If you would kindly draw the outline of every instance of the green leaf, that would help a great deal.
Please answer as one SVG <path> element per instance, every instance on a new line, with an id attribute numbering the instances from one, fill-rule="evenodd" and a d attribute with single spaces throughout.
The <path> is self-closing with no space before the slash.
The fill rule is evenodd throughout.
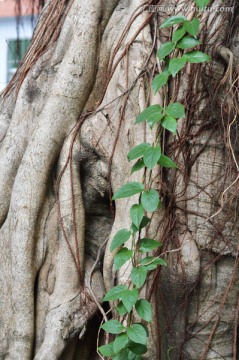
<path id="1" fill-rule="evenodd" d="M 142 238 L 140 242 L 140 246 L 139 250 L 143 253 L 146 253 L 152 251 L 161 246 L 163 245 L 159 242 L 149 238 Z"/>
<path id="2" fill-rule="evenodd" d="M 126 360 L 142 360 L 142 359 L 141 355 L 137 355 L 130 351 L 129 351 L 128 355 L 128 359 Z M 137 343 L 136 345 L 138 345 Z"/>
<path id="3" fill-rule="evenodd" d="M 151 190 L 143 192 L 141 199 L 141 204 L 142 202 L 143 207 L 146 211 L 151 212 L 155 211 L 158 207 L 159 203 L 159 195 L 157 191 L 153 189 L 151 189 Z"/>
<path id="4" fill-rule="evenodd" d="M 136 182 L 128 182 L 119 189 L 114 195 L 112 199 L 115 200 L 117 199 L 129 197 L 142 192 L 144 190 L 144 186 L 142 183 Z"/>
<path id="5" fill-rule="evenodd" d="M 132 308 L 135 304 L 138 299 L 138 291 L 137 289 L 134 289 L 130 290 L 126 290 L 122 295 L 122 300 L 123 304 L 129 313 L 132 309 Z"/>
<path id="6" fill-rule="evenodd" d="M 118 334 L 125 330 L 125 328 L 119 321 L 115 320 L 110 320 L 106 322 L 100 327 L 103 329 L 107 332 L 114 334 Z"/>
<path id="7" fill-rule="evenodd" d="M 148 322 L 152 321 L 152 309 L 151 305 L 147 300 L 141 299 L 139 300 L 138 300 L 135 306 L 135 308 L 139 316 L 144 320 Z"/>
<path id="8" fill-rule="evenodd" d="M 145 109 L 136 119 L 135 125 L 145 120 L 154 121 L 155 121 L 161 117 L 162 113 L 162 109 L 159 105 L 155 104 L 157 105 L 152 105 Z"/>
<path id="9" fill-rule="evenodd" d="M 123 247 L 125 248 L 120 249 L 114 257 L 114 270 L 116 271 L 128 261 L 130 260 L 133 254 L 133 251 L 128 249 L 128 248 Z"/>
<path id="10" fill-rule="evenodd" d="M 115 354 L 116 352 L 116 354 L 126 347 L 128 343 L 129 340 L 127 334 L 125 333 L 121 334 L 119 334 L 115 339 L 113 343 L 113 348 Z"/>
<path id="11" fill-rule="evenodd" d="M 164 155 L 161 155 L 160 160 L 159 158 L 158 164 L 163 167 L 170 168 L 177 168 L 177 165 L 168 157 Z"/>
<path id="12" fill-rule="evenodd" d="M 98 350 L 101 354 L 102 355 L 107 357 L 111 357 L 114 356 L 113 343 L 112 341 L 111 343 L 99 347 Z"/>
<path id="13" fill-rule="evenodd" d="M 210 0 L 195 0 L 195 4 L 196 2 L 197 6 L 202 7 L 207 6 L 209 4 Z"/>
<path id="14" fill-rule="evenodd" d="M 166 109 L 166 115 L 173 117 L 177 119 L 177 118 L 181 118 L 185 117 L 185 110 L 184 106 L 180 103 L 178 102 L 173 103 L 169 104 L 167 108 Z"/>
<path id="15" fill-rule="evenodd" d="M 195 18 L 191 21 L 185 21 L 184 23 L 184 27 L 187 32 L 191 35 L 195 37 L 197 36 L 199 30 L 200 24 L 199 20 L 196 18 Z"/>
<path id="16" fill-rule="evenodd" d="M 166 42 L 162 44 L 157 52 L 157 56 L 159 60 L 162 60 L 174 50 L 175 46 L 172 42 Z"/>
<path id="17" fill-rule="evenodd" d="M 182 23 L 188 19 L 184 16 L 180 15 L 175 15 L 177 16 L 173 16 L 165 20 L 161 26 L 159 27 L 162 28 L 163 28 L 175 25 L 176 24 Z"/>
<path id="18" fill-rule="evenodd" d="M 128 328 L 127 331 L 127 332 L 129 339 L 136 343 L 140 343 L 141 344 L 146 345 L 147 341 L 147 334 L 143 326 L 139 324 L 134 324 Z M 131 347 L 130 350 L 132 351 Z"/>
<path id="19" fill-rule="evenodd" d="M 160 122 L 160 121 L 164 116 L 162 113 L 161 115 L 153 120 L 154 119 L 147 120 L 147 123 L 151 130 L 152 130 L 152 129 L 154 126 L 155 125 L 159 122 Z"/>
<path id="20" fill-rule="evenodd" d="M 127 312 L 127 310 L 121 301 L 120 301 L 118 305 L 117 304 L 116 309 L 120 316 L 124 316 Z"/>
<path id="21" fill-rule="evenodd" d="M 140 229 L 141 229 L 145 227 L 150 223 L 151 219 L 147 218 L 149 217 L 144 216 L 142 221 L 140 225 Z"/>
<path id="22" fill-rule="evenodd" d="M 136 227 L 134 223 L 132 223 L 131 226 L 131 231 L 132 235 L 137 233 L 139 230 L 140 229 Z"/>
<path id="23" fill-rule="evenodd" d="M 118 285 L 109 290 L 104 297 L 102 301 L 104 302 L 107 301 L 112 301 L 120 299 L 121 297 L 122 291 L 123 293 L 126 289 L 127 291 L 127 286 L 123 285 Z"/>
<path id="24" fill-rule="evenodd" d="M 154 91 L 154 94 L 156 94 L 160 88 L 167 83 L 168 79 L 170 74 L 168 70 L 167 69 L 165 70 L 154 78 L 152 82 L 152 87 Z"/>
<path id="25" fill-rule="evenodd" d="M 210 56 L 202 52 L 198 51 L 193 51 L 185 53 L 183 57 L 184 57 L 187 62 L 194 63 L 200 63 L 204 62 L 209 61 L 211 60 Z"/>
<path id="26" fill-rule="evenodd" d="M 113 356 L 112 360 L 128 360 L 128 351 L 129 350 L 125 349 L 123 350 L 118 354 L 114 357 Z"/>
<path id="27" fill-rule="evenodd" d="M 186 31 L 184 27 L 185 26 L 181 26 L 176 30 L 174 31 L 172 39 L 173 42 L 177 42 L 179 40 L 185 35 Z"/>
<path id="28" fill-rule="evenodd" d="M 183 49 L 187 49 L 192 48 L 202 43 L 198 40 L 192 37 L 185 37 L 181 39 L 177 44 L 177 48 Z"/>
<path id="29" fill-rule="evenodd" d="M 145 153 L 143 158 L 144 160 L 145 166 L 149 169 L 153 169 L 154 167 L 157 163 L 161 155 L 161 147 L 159 146 L 155 146 L 157 147 L 151 147 L 147 149 Z"/>
<path id="30" fill-rule="evenodd" d="M 140 225 L 140 229 L 143 229 L 144 228 L 150 223 L 151 219 L 147 218 L 149 217 L 143 216 L 143 218 Z M 138 232 L 139 230 L 132 222 L 131 229 L 131 233 L 134 234 Z"/>
<path id="31" fill-rule="evenodd" d="M 137 355 L 145 354 L 147 351 L 147 347 L 145 345 L 138 343 L 137 343 L 130 341 L 128 345 L 128 349 L 132 352 Z M 137 357 L 136 359 L 138 359 Z"/>
<path id="32" fill-rule="evenodd" d="M 178 72 L 184 67 L 186 63 L 186 59 L 183 57 L 179 58 L 175 58 L 170 60 L 169 65 L 169 70 L 171 73 L 174 78 Z"/>
<path id="33" fill-rule="evenodd" d="M 135 267 L 132 269 L 131 276 L 130 276 L 132 281 L 134 285 L 138 288 L 142 287 L 145 282 L 147 275 L 147 269 L 142 266 L 138 267 Z"/>
<path id="34" fill-rule="evenodd" d="M 133 166 L 131 170 L 131 175 L 135 172 L 139 171 L 140 170 L 145 167 L 144 162 L 142 158 L 138 160 Z"/>
<path id="35" fill-rule="evenodd" d="M 145 324 L 141 323 L 140 323 L 144 328 L 146 332 L 147 336 L 148 338 L 149 336 L 149 332 L 148 328 Z"/>
<path id="36" fill-rule="evenodd" d="M 142 205 L 140 204 L 136 204 L 132 206 L 130 210 L 130 217 L 135 226 L 139 229 L 141 221 L 142 221 L 144 214 L 144 209 Z"/>
<path id="37" fill-rule="evenodd" d="M 177 124 L 177 123 L 176 119 L 170 116 L 168 116 L 163 120 L 162 125 L 163 127 L 174 134 L 176 134 Z"/>
<path id="38" fill-rule="evenodd" d="M 158 265 L 167 266 L 167 264 L 163 259 L 151 256 L 149 257 L 147 257 L 141 260 L 140 263 L 144 268 L 145 266 L 147 270 L 152 270 L 156 269 Z"/>
<path id="39" fill-rule="evenodd" d="M 113 239 L 110 246 L 110 250 L 111 252 L 116 249 L 116 248 L 120 246 L 130 239 L 131 233 L 131 232 L 124 228 L 117 232 L 113 238 Z"/>
<path id="40" fill-rule="evenodd" d="M 143 156 L 146 150 L 146 149 L 150 147 L 150 144 L 148 143 L 144 143 L 140 144 L 134 147 L 128 154 L 128 160 L 130 160 L 130 161 L 138 158 Z"/>

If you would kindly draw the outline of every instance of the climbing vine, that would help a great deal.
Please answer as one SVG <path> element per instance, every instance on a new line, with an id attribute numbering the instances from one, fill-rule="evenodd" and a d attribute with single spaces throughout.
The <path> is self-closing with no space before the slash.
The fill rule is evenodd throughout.
<path id="1" fill-rule="evenodd" d="M 173 28 L 171 40 L 162 44 L 157 53 L 157 58 L 162 63 L 163 71 L 152 80 L 152 87 L 155 94 L 160 90 L 162 92 L 164 101 L 162 106 L 156 104 L 148 107 L 136 118 L 135 125 L 145 121 L 149 127 L 155 133 L 153 143 L 142 143 L 134 147 L 128 154 L 128 161 L 135 161 L 132 167 L 131 174 L 138 171 L 143 170 L 142 182 L 129 182 L 123 185 L 113 196 L 113 200 L 131 197 L 138 194 L 138 201 L 130 208 L 130 218 L 132 222 L 130 229 L 122 228 L 114 236 L 110 245 L 110 251 L 115 253 L 114 260 L 114 271 L 118 270 L 126 263 L 130 261 L 132 268 L 128 285 L 119 285 L 110 289 L 103 298 L 103 302 L 113 302 L 114 306 L 113 314 L 118 314 L 117 318 L 105 322 L 101 327 L 105 332 L 115 335 L 114 340 L 98 348 L 99 353 L 104 357 L 116 360 L 139 360 L 143 354 L 147 352 L 148 325 L 152 320 L 152 307 L 149 301 L 141 297 L 140 293 L 147 279 L 148 273 L 158 267 L 167 265 L 164 259 L 152 255 L 153 251 L 161 246 L 160 242 L 150 238 L 143 237 L 143 228 L 148 228 L 150 221 L 150 215 L 162 207 L 159 194 L 153 187 L 153 171 L 159 166 L 166 168 L 176 168 L 177 166 L 174 161 L 163 153 L 161 148 L 162 138 L 165 130 L 176 136 L 177 130 L 177 120 L 185 117 L 185 106 L 179 102 L 173 102 L 168 98 L 166 86 L 171 78 L 176 76 L 188 63 L 201 63 L 211 60 L 208 55 L 196 49 L 202 43 L 197 39 L 200 23 L 196 16 L 190 21 L 184 15 L 178 15 L 167 18 L 159 28 Z M 208 6 L 209 0 L 194 0 L 198 7 Z M 142 319 L 135 322 L 135 318 Z"/>

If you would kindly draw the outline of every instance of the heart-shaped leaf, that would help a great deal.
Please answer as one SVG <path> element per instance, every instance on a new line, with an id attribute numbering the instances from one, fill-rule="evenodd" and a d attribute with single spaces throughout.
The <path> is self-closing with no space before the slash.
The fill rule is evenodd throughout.
<path id="1" fill-rule="evenodd" d="M 116 271 L 128 261 L 130 260 L 133 254 L 133 251 L 128 249 L 128 248 L 123 247 L 125 248 L 120 249 L 114 257 L 114 267 L 115 271 Z"/>
<path id="2" fill-rule="evenodd" d="M 132 309 L 132 308 L 135 304 L 138 298 L 138 290 L 136 289 L 129 290 L 128 288 L 122 295 L 122 302 L 124 306 L 127 310 L 129 313 Z"/>
<path id="3" fill-rule="evenodd" d="M 143 207 L 146 211 L 151 212 L 155 211 L 158 207 L 159 203 L 159 195 L 157 191 L 153 189 L 148 190 L 150 191 L 146 191 L 142 193 L 141 202 L 143 206 Z"/>
<path id="4" fill-rule="evenodd" d="M 169 104 L 167 108 L 166 109 L 166 115 L 176 118 L 176 119 L 185 117 L 185 110 L 184 106 L 180 103 L 178 102 L 173 103 Z"/>
<path id="5" fill-rule="evenodd" d="M 195 37 L 197 37 L 198 31 L 199 31 L 200 23 L 198 19 L 196 18 L 195 18 L 191 21 L 185 21 L 183 27 L 184 25 L 185 30 L 191 35 Z"/>
<path id="6" fill-rule="evenodd" d="M 142 158 L 138 160 L 133 166 L 131 170 L 131 174 L 135 173 L 136 172 L 141 170 L 141 169 L 145 167 L 144 162 Z"/>
<path id="7" fill-rule="evenodd" d="M 148 169 L 153 169 L 153 168 L 157 163 L 161 155 L 161 147 L 159 146 L 155 146 L 157 147 L 152 147 L 148 148 L 144 154 L 144 157 L 143 157 L 145 165 Z"/>
<path id="8" fill-rule="evenodd" d="M 175 46 L 172 42 L 166 42 L 162 44 L 159 49 L 157 53 L 157 56 L 159 60 L 162 60 L 174 50 Z"/>
<path id="9" fill-rule="evenodd" d="M 163 167 L 170 168 L 177 168 L 177 165 L 168 157 L 164 155 L 161 155 L 160 160 L 159 158 L 158 164 Z"/>
<path id="10" fill-rule="evenodd" d="M 188 19 L 185 16 L 181 15 L 175 15 L 177 16 L 173 16 L 165 20 L 163 23 L 160 27 L 161 28 L 163 28 L 175 25 L 176 24 L 182 23 Z"/>
<path id="11" fill-rule="evenodd" d="M 130 339 L 131 340 L 136 343 L 140 343 L 141 344 L 146 345 L 147 341 L 147 335 L 146 331 L 142 325 L 138 324 L 134 324 L 127 329 L 127 334 Z"/>
<path id="12" fill-rule="evenodd" d="M 176 119 L 170 116 L 168 116 L 163 120 L 162 125 L 163 127 L 174 134 L 176 134 L 177 124 L 177 123 Z"/>
<path id="13" fill-rule="evenodd" d="M 149 238 L 142 238 L 140 242 L 140 246 L 139 250 L 143 253 L 149 252 L 154 250 L 163 245 L 159 242 Z"/>
<path id="14" fill-rule="evenodd" d="M 202 43 L 198 40 L 192 37 L 186 37 L 186 36 L 180 40 L 177 44 L 177 48 L 183 49 L 187 49 L 192 48 Z"/>
<path id="15" fill-rule="evenodd" d="M 111 343 L 99 347 L 98 350 L 101 354 L 102 355 L 107 357 L 111 357 L 114 356 L 113 343 L 112 341 Z"/>
<path id="16" fill-rule="evenodd" d="M 116 309 L 120 316 L 124 316 L 127 312 L 127 310 L 123 304 L 121 300 L 118 305 L 117 304 Z"/>
<path id="17" fill-rule="evenodd" d="M 158 75 L 154 78 L 152 83 L 152 87 L 154 91 L 154 94 L 156 94 L 160 88 L 162 88 L 163 85 L 167 84 L 168 79 L 170 74 L 168 70 L 164 70 L 163 72 Z"/>
<path id="18" fill-rule="evenodd" d="M 128 182 L 119 189 L 114 195 L 112 199 L 115 200 L 117 199 L 129 197 L 142 192 L 144 190 L 144 186 L 142 183 L 136 182 Z"/>
<path id="19" fill-rule="evenodd" d="M 148 322 L 150 322 L 152 319 L 152 309 L 151 305 L 147 300 L 141 299 L 139 300 L 138 300 L 135 306 L 135 308 L 139 316 L 144 320 Z"/>
<path id="20" fill-rule="evenodd" d="M 211 60 L 210 56 L 202 52 L 198 51 L 190 51 L 192 52 L 188 52 L 183 56 L 187 62 L 194 63 L 199 63 L 206 62 Z"/>
<path id="21" fill-rule="evenodd" d="M 167 266 L 167 263 L 163 259 L 156 257 L 150 256 L 141 260 L 140 263 L 144 268 L 145 266 L 147 270 L 152 270 L 156 269 L 158 265 Z"/>
<path id="22" fill-rule="evenodd" d="M 134 225 L 139 229 L 141 221 L 142 221 L 144 214 L 144 209 L 142 205 L 140 204 L 136 204 L 132 206 L 130 210 L 130 217 Z"/>
<path id="23" fill-rule="evenodd" d="M 146 151 L 146 149 L 150 147 L 150 144 L 148 143 L 143 143 L 141 144 L 140 144 L 134 147 L 128 154 L 128 160 L 130 160 L 130 161 L 138 158 L 143 156 L 145 151 Z"/>
<path id="24" fill-rule="evenodd" d="M 110 333 L 114 334 L 118 334 L 125 330 L 125 328 L 119 321 L 115 320 L 110 320 L 101 325 L 101 328 Z"/>
<path id="25" fill-rule="evenodd" d="M 185 35 L 186 31 L 184 27 L 185 26 L 181 26 L 176 30 L 175 30 L 172 37 L 172 41 L 175 42 L 179 41 L 184 35 Z"/>
<path id="26" fill-rule="evenodd" d="M 121 297 L 122 291 L 123 293 L 126 289 L 127 291 L 127 286 L 123 285 L 118 285 L 109 290 L 106 294 L 103 299 L 103 302 L 108 301 L 112 301 L 120 299 Z"/>
<path id="27" fill-rule="evenodd" d="M 132 270 L 131 275 L 131 279 L 135 286 L 138 288 L 142 287 L 146 279 L 147 275 L 147 269 L 145 267 L 141 266 L 139 267 L 134 267 Z"/>
<path id="28" fill-rule="evenodd" d="M 126 333 L 122 333 L 124 334 L 120 334 L 117 336 L 116 337 L 113 343 L 113 350 L 115 354 L 119 353 L 120 351 L 126 347 L 129 341 L 129 339 Z"/>
<path id="29" fill-rule="evenodd" d="M 129 240 L 130 236 L 131 236 L 131 232 L 124 228 L 120 230 L 115 234 L 115 235 L 112 241 L 110 246 L 110 250 L 111 252 L 123 244 L 128 240 Z"/>
<path id="30" fill-rule="evenodd" d="M 186 63 L 186 59 L 183 57 L 179 58 L 171 59 L 169 63 L 169 70 L 171 73 L 174 78 L 178 72 L 184 67 Z"/>
<path id="31" fill-rule="evenodd" d="M 161 117 L 162 113 L 162 108 L 161 106 L 156 104 L 157 105 L 152 105 L 145 109 L 141 114 L 137 116 L 135 123 L 136 124 L 140 123 L 141 122 L 146 120 L 149 121 L 156 121 Z"/>
<path id="32" fill-rule="evenodd" d="M 195 0 L 195 2 L 200 8 L 206 6 L 210 3 L 210 0 Z"/>

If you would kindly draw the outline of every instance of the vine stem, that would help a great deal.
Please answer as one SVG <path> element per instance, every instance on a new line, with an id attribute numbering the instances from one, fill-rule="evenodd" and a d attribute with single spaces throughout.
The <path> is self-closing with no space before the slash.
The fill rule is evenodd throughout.
<path id="1" fill-rule="evenodd" d="M 166 130 L 174 134 L 177 126 L 176 120 L 185 116 L 185 107 L 180 103 L 175 101 L 176 96 L 168 97 L 167 85 L 171 76 L 175 77 L 182 68 L 182 64 L 181 60 L 183 55 L 184 49 L 189 49 L 193 46 L 177 46 L 179 41 L 183 41 L 187 43 L 188 39 L 187 32 L 191 35 L 190 30 L 185 30 L 184 34 L 176 41 L 173 40 L 162 45 L 157 54 L 160 61 L 164 60 L 167 79 L 162 79 L 163 73 L 159 74 L 153 81 L 153 91 L 156 87 L 156 92 L 163 87 L 163 107 L 156 105 L 149 106 L 137 118 L 136 123 L 146 120 L 151 130 L 155 124 L 156 130 L 152 144 L 140 144 L 130 151 L 128 155 L 129 161 L 139 159 L 139 163 L 134 165 L 133 171 L 144 169 L 141 183 L 134 182 L 123 185 L 114 195 L 112 200 L 128 197 L 139 193 L 138 202 L 131 207 L 130 212 L 130 216 L 132 221 L 131 230 L 131 235 L 127 229 L 120 229 L 113 239 L 114 245 L 114 250 L 122 245 L 131 238 L 131 251 L 129 257 L 129 249 L 124 247 L 117 252 L 114 259 L 117 259 L 117 270 L 130 260 L 133 268 L 127 286 L 121 285 L 115 287 L 109 290 L 105 297 L 105 301 L 121 301 L 125 308 L 124 315 L 122 316 L 121 323 L 127 324 L 127 328 L 123 328 L 117 320 L 111 320 L 105 323 L 103 327 L 107 333 L 107 331 L 117 335 L 123 332 L 132 341 L 130 335 L 134 328 L 141 326 L 143 330 L 140 331 L 145 334 L 145 344 L 147 339 L 145 327 L 139 323 L 134 324 L 134 307 L 141 319 L 149 323 L 152 316 L 151 304 L 147 305 L 150 310 L 150 316 L 146 317 L 137 307 L 138 301 L 143 300 L 138 297 L 135 300 L 135 293 L 129 293 L 137 288 L 137 296 L 147 281 L 147 274 L 152 268 L 146 266 L 152 265 L 160 257 L 146 257 L 151 251 L 161 245 L 154 240 L 145 238 L 146 245 L 141 243 L 142 239 L 142 228 L 148 225 L 142 225 L 142 221 L 146 214 L 155 212 L 158 208 L 160 204 L 159 194 L 153 188 L 155 178 L 153 178 L 153 171 L 158 164 L 164 167 L 176 167 L 175 163 L 168 157 L 162 154 L 161 148 L 164 148 L 164 142 L 162 145 L 162 136 Z M 167 27 L 177 25 L 186 25 L 187 19 L 179 16 L 174 16 L 165 20 L 161 27 Z M 120 122 L 117 131 L 117 138 L 119 135 L 121 121 L 126 109 L 128 93 L 121 112 Z M 194 51 L 189 57 L 196 53 L 197 55 L 202 56 L 200 62 L 208 61 L 208 55 L 201 52 Z M 115 147 L 115 143 L 113 149 L 109 164 L 109 170 L 111 169 Z M 128 68 L 128 49 L 127 45 L 123 55 L 127 55 L 126 64 L 126 68 Z M 169 252 L 173 252 L 180 251 L 185 244 L 185 242 L 180 248 L 162 253 L 161 256 Z M 187 58 L 184 64 L 192 62 L 199 62 L 194 58 Z M 130 298 L 126 300 L 120 292 L 127 291 L 126 296 Z M 196 45 L 200 42 L 195 39 L 195 34 L 192 39 Z M 198 20 L 190 25 L 196 24 L 200 30 Z M 142 338 L 137 342 L 144 346 Z M 128 77 L 125 78 L 128 86 Z M 111 185 L 108 192 L 111 194 Z M 164 156 L 160 163 L 160 159 L 162 155 Z M 110 181 L 109 172 L 108 175 L 109 185 Z M 119 310 L 119 315 L 123 314 Z M 145 263 L 141 262 L 144 258 Z M 170 56 L 171 52 L 174 57 Z M 136 241 L 136 233 L 138 234 Z M 132 309 L 127 311 L 127 308 Z"/>

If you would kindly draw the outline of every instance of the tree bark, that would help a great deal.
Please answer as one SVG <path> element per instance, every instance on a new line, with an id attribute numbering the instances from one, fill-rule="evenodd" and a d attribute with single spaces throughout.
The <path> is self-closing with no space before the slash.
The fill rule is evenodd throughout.
<path id="1" fill-rule="evenodd" d="M 127 283 L 130 272 L 129 266 L 122 267 L 117 273 L 113 272 L 113 255 L 109 250 L 109 244 L 117 230 L 130 226 L 129 211 L 136 198 L 117 200 L 115 204 L 110 200 L 113 193 L 127 181 L 141 181 L 141 171 L 130 176 L 131 165 L 127 159 L 128 150 L 141 142 L 150 142 L 154 135 L 144 124 L 134 125 L 135 117 L 150 104 L 162 103 L 162 93 L 153 95 L 151 88 L 152 77 L 162 68 L 156 59 L 157 47 L 171 36 L 169 30 L 158 30 L 164 18 L 175 14 L 168 5 L 180 5 L 181 1 L 161 1 L 157 5 L 139 0 L 89 1 L 76 0 L 59 2 L 52 0 L 43 9 L 35 33 L 31 48 L 6 92 L 2 94 L 0 105 L 0 284 L 1 288 L 0 327 L 0 359 L 17 360 L 55 360 L 98 359 L 96 345 L 101 313 L 105 316 L 101 303 L 104 292 L 117 283 Z M 239 44 L 238 7 L 234 0 L 222 4 L 231 11 L 200 12 L 202 49 L 212 55 L 212 62 L 206 65 L 188 64 L 183 73 L 172 80 L 168 87 L 168 99 L 184 102 L 188 117 L 180 120 L 176 139 L 165 135 L 162 144 L 165 153 L 173 158 L 179 166 L 177 170 L 156 170 L 154 176 L 155 187 L 159 191 L 164 207 L 153 216 L 147 234 L 163 243 L 159 253 L 168 263 L 167 268 L 162 268 L 151 274 L 144 291 L 145 297 L 151 299 L 154 309 L 154 319 L 150 327 L 149 350 L 144 359 L 238 360 L 237 342 L 239 285 L 238 270 L 238 181 L 239 175 L 237 137 Z M 194 16 L 193 10 L 184 8 L 181 12 L 190 18 Z M 213 0 L 211 6 L 221 5 L 221 1 Z M 192 5 L 192 1 L 186 0 L 185 5 Z"/>

